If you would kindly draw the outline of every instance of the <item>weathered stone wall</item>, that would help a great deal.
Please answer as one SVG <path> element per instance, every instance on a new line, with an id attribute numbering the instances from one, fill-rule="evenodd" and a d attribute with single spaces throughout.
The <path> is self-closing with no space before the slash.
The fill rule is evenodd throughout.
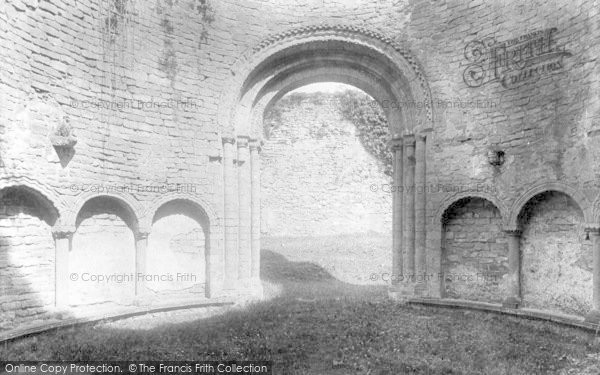
<path id="1" fill-rule="evenodd" d="M 522 253 L 523 295 L 527 306 L 573 314 L 584 314 L 590 312 L 592 301 L 592 269 L 593 265 L 591 243 L 585 240 L 581 211 L 573 201 L 564 194 L 556 193 L 545 193 L 534 198 L 527 207 L 523 218 Z"/>
<path id="2" fill-rule="evenodd" d="M 185 203 L 176 202 L 160 209 L 155 218 L 148 240 L 146 271 L 149 278 L 145 285 L 153 294 L 171 297 L 175 295 L 204 297 L 206 278 L 206 238 L 202 221 Z"/>
<path id="3" fill-rule="evenodd" d="M 372 192 L 370 185 L 380 188 L 391 184 L 391 179 L 383 173 L 383 163 L 367 152 L 356 135 L 356 126 L 341 114 L 340 95 L 317 93 L 312 95 L 292 94 L 282 99 L 271 112 L 272 116 L 264 120 L 270 128 L 270 134 L 263 147 L 262 154 L 262 230 L 264 234 L 275 236 L 286 236 L 327 235 L 374 232 L 390 234 L 391 230 L 391 194 Z"/>
<path id="4" fill-rule="evenodd" d="M 467 198 L 454 204 L 446 213 L 444 229 L 443 268 L 442 266 L 446 297 L 484 301 L 500 302 L 506 297 L 507 293 L 505 280 L 508 267 L 508 249 L 504 233 L 502 233 L 500 211 L 489 202 L 479 198 Z"/>
<path id="5" fill-rule="evenodd" d="M 134 234 L 128 224 L 128 217 L 118 205 L 109 200 L 98 198 L 85 205 L 78 220 L 79 224 L 72 240 L 72 249 L 69 253 L 69 304 L 74 305 L 83 305 L 103 303 L 114 303 L 123 305 L 132 304 L 135 291 L 135 281 L 132 277 L 135 273 L 135 245 Z"/>
<path id="6" fill-rule="evenodd" d="M 410 49 L 422 68 L 433 98 L 434 129 L 427 142 L 427 184 L 479 195 L 479 186 L 503 204 L 502 219 L 522 208 L 514 203 L 534 185 L 557 189 L 556 181 L 579 193 L 578 206 L 586 214 L 597 198 L 600 169 L 599 76 L 600 34 L 597 5 L 593 0 L 521 1 L 338 1 L 307 0 L 294 2 L 268 1 L 159 1 L 155 2 L 92 0 L 72 2 L 64 0 L 42 1 L 9 0 L 0 7 L 0 175 L 2 186 L 27 176 L 59 209 L 61 217 L 75 217 L 84 200 L 111 189 L 131 204 L 138 218 L 146 214 L 151 202 L 165 193 L 164 184 L 187 184 L 189 195 L 202 198 L 220 219 L 223 215 L 223 195 L 220 128 L 216 113 L 223 94 L 233 90 L 224 83 L 240 72 L 244 54 L 269 35 L 305 25 L 318 23 L 359 25 L 380 32 Z M 465 49 L 471 41 L 492 37 L 501 43 L 535 31 L 555 27 L 553 46 L 571 53 L 550 67 L 540 67 L 537 73 L 521 70 L 518 86 L 508 77 L 508 88 L 496 81 L 469 88 Z M 427 198 L 428 240 L 428 266 L 434 269 L 441 264 L 439 246 L 440 223 L 433 220 L 441 205 L 453 193 L 430 191 Z M 50 136 L 66 115 L 78 139 L 73 153 L 59 154 L 50 142 Z M 2 226 L 1 236 L 22 245 L 3 248 L 0 259 L 13 259 L 3 254 L 9 251 L 23 254 L 27 244 L 14 224 Z M 503 166 L 490 166 L 486 157 L 492 143 L 506 154 Z M 569 293 L 578 301 L 586 301 L 589 285 L 577 282 Z M 21 310 L 11 298 L 11 314 Z M 47 293 L 42 286 L 35 293 Z"/>
<path id="7" fill-rule="evenodd" d="M 41 320 L 54 303 L 54 242 L 52 236 L 50 223 L 46 221 L 47 217 L 31 195 L 18 191 L 12 190 L 4 192 L 0 199 L 0 330 L 14 328 L 22 324 L 35 322 Z"/>

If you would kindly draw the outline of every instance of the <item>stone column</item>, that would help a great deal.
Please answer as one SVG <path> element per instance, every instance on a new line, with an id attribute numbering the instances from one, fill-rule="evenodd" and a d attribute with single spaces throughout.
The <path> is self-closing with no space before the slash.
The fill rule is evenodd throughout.
<path id="1" fill-rule="evenodd" d="M 403 242 L 405 257 L 404 263 L 405 271 L 404 273 L 410 277 L 415 274 L 415 139 L 414 135 L 404 135 L 403 168 L 403 180 L 404 184 L 403 189 L 404 217 L 403 221 L 404 227 Z"/>
<path id="2" fill-rule="evenodd" d="M 69 253 L 71 249 L 74 230 L 60 228 L 53 231 L 53 235 L 55 243 L 55 307 L 64 308 L 69 305 L 69 285 L 70 281 L 69 268 Z"/>
<path id="3" fill-rule="evenodd" d="M 224 249 L 225 275 L 223 288 L 230 290 L 237 288 L 238 270 L 238 251 L 239 199 L 237 189 L 237 177 L 235 169 L 235 152 L 234 147 L 235 139 L 231 137 L 223 137 L 223 167 L 224 201 Z"/>
<path id="4" fill-rule="evenodd" d="M 508 289 L 507 291 L 508 295 L 502 303 L 504 307 L 514 308 L 518 308 L 521 303 L 521 277 L 520 246 L 521 230 L 514 228 L 504 229 L 508 240 L 508 266 L 509 268 L 507 278 L 508 276 Z"/>
<path id="5" fill-rule="evenodd" d="M 596 324 L 600 324 L 600 225 L 586 225 L 586 232 L 592 241 L 593 261 L 593 305 L 591 310 L 586 317 L 586 322 L 590 322 Z"/>
<path id="6" fill-rule="evenodd" d="M 415 266 L 417 274 L 423 274 L 427 271 L 426 266 L 426 178 L 426 134 L 419 134 L 416 139 L 416 144 L 415 189 Z"/>
<path id="7" fill-rule="evenodd" d="M 392 225 L 393 230 L 392 269 L 393 275 L 392 282 L 396 284 L 400 278 L 396 276 L 403 274 L 403 225 L 403 175 L 403 149 L 402 138 L 396 135 L 392 140 L 390 144 L 393 155 L 393 186 L 390 190 L 392 193 L 393 220 Z"/>
<path id="8" fill-rule="evenodd" d="M 261 228 L 261 175 L 260 154 L 261 148 L 258 140 L 251 140 L 250 147 L 251 177 L 251 264 L 251 272 L 252 286 L 254 291 L 262 294 L 262 289 L 260 279 L 260 252 L 261 246 L 260 242 Z"/>
<path id="9" fill-rule="evenodd" d="M 239 219 L 238 268 L 238 275 L 239 285 L 245 288 L 249 286 L 251 275 L 251 197 L 252 190 L 251 181 L 251 164 L 249 154 L 248 136 L 240 136 L 237 141 L 238 149 L 238 184 L 239 206 Z"/>
<path id="10" fill-rule="evenodd" d="M 149 230 L 144 230 L 137 233 L 135 237 L 136 242 L 135 245 L 136 249 L 135 262 L 135 302 L 138 305 L 143 304 L 145 298 L 148 294 L 148 290 L 144 278 L 147 271 L 147 250 Z"/>

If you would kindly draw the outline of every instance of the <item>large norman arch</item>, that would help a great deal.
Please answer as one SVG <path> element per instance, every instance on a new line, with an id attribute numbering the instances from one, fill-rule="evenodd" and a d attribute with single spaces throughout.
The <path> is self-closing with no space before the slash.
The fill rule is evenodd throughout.
<path id="1" fill-rule="evenodd" d="M 218 119 L 223 139 L 223 156 L 225 243 L 225 277 L 230 288 L 243 289 L 243 285 L 251 285 L 253 291 L 259 291 L 260 213 L 260 147 L 263 136 L 263 115 L 280 98 L 291 90 L 310 83 L 332 81 L 349 84 L 361 89 L 371 96 L 384 108 L 392 136 L 390 144 L 394 154 L 394 185 L 401 187 L 393 198 L 393 269 L 395 274 L 420 272 L 426 270 L 425 237 L 425 196 L 423 189 L 417 190 L 414 186 L 425 186 L 426 139 L 434 124 L 430 90 L 420 65 L 411 53 L 394 40 L 377 32 L 360 27 L 344 25 L 313 25 L 289 30 L 269 37 L 250 50 L 234 64 L 235 71 L 221 98 Z"/>

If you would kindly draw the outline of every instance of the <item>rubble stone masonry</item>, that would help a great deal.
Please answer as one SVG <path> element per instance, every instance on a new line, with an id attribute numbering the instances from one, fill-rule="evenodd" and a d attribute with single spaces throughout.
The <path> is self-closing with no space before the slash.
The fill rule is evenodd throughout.
<path id="1" fill-rule="evenodd" d="M 199 234 L 192 240 L 205 245 L 195 253 L 173 251 L 184 272 L 191 272 L 184 259 L 193 259 L 203 280 L 190 281 L 187 302 L 260 292 L 256 226 L 259 194 L 249 186 L 261 180 L 256 152 L 275 151 L 275 143 L 262 144 L 262 113 L 287 90 L 316 81 L 338 81 L 358 86 L 383 104 L 395 139 L 396 184 L 409 183 L 444 186 L 448 189 L 397 195 L 393 266 L 395 273 L 472 273 L 484 269 L 502 276 L 502 290 L 479 286 L 466 293 L 449 290 L 436 276 L 428 284 L 392 289 L 396 295 L 474 299 L 584 315 L 600 310 L 600 221 L 600 16 L 597 1 L 367 0 L 234 1 L 230 0 L 5 0 L 0 6 L 0 328 L 14 328 L 50 316 L 54 309 L 71 318 L 79 301 L 69 297 L 69 271 L 94 255 L 99 268 L 116 272 L 156 270 L 152 234 L 162 206 L 183 200 L 194 212 L 170 212 Z M 120 306 L 146 303 L 143 282 L 126 289 L 99 290 L 92 302 L 109 300 Z M 302 153 L 322 172 L 324 155 L 294 146 L 288 149 L 293 160 Z M 309 207 L 342 216 L 331 201 Z M 564 209 L 552 208 L 560 195 L 570 197 Z M 97 246 L 106 246 L 106 257 L 90 248 L 90 237 Z M 534 203 L 529 220 L 522 219 L 523 208 Z M 388 212 L 378 220 L 384 228 L 390 228 Z M 262 222 L 277 230 L 266 212 Z M 454 203 L 463 199 L 464 207 L 456 212 Z M 85 203 L 101 196 L 104 204 Z M 339 144 L 352 138 L 340 133 Z"/>

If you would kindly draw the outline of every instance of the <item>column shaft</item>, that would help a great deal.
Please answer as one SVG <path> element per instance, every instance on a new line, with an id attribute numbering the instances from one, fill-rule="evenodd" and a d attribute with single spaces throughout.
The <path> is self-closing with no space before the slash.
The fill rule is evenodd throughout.
<path id="1" fill-rule="evenodd" d="M 600 232 L 594 230 L 593 235 L 593 310 L 600 312 Z"/>
<path id="2" fill-rule="evenodd" d="M 426 139 L 424 135 L 418 135 L 416 143 L 415 190 L 415 260 L 416 274 L 423 274 L 427 271 L 426 266 Z"/>
<path id="3" fill-rule="evenodd" d="M 251 164 L 249 156 L 248 137 L 238 137 L 238 183 L 239 205 L 239 230 L 238 257 L 239 261 L 238 266 L 238 279 L 245 281 L 240 285 L 246 285 L 251 276 L 251 194 L 252 190 L 251 183 Z"/>
<path id="4" fill-rule="evenodd" d="M 521 303 L 521 291 L 520 248 L 520 241 L 521 231 L 514 229 L 512 230 L 506 230 L 505 232 L 508 238 L 508 268 L 509 266 L 508 275 L 508 294 L 503 303 L 504 307 L 517 308 Z"/>
<path id="5" fill-rule="evenodd" d="M 260 195 L 261 189 L 261 184 L 260 147 L 254 141 L 250 147 L 251 161 L 251 168 L 252 172 L 251 183 L 252 187 L 251 192 L 251 252 L 251 277 L 255 283 L 260 283 L 260 250 L 261 220 L 261 199 Z"/>
<path id="6" fill-rule="evenodd" d="M 54 232 L 55 246 L 55 306 L 63 308 L 69 306 L 69 253 L 71 248 L 72 232 Z"/>
<path id="7" fill-rule="evenodd" d="M 592 241 L 593 263 L 593 295 L 592 310 L 587 315 L 585 319 L 588 322 L 595 324 L 600 325 L 600 227 L 596 224 L 589 224 L 585 230 Z"/>
<path id="8" fill-rule="evenodd" d="M 237 177 L 235 169 L 235 158 L 234 146 L 235 140 L 232 138 L 223 138 L 223 160 L 224 206 L 224 249 L 225 255 L 224 259 L 225 265 L 224 289 L 234 289 L 237 287 L 238 272 L 238 235 L 239 215 L 237 185 Z"/>
<path id="9" fill-rule="evenodd" d="M 414 275 L 415 271 L 415 185 L 415 139 L 413 135 L 409 135 L 404 137 L 403 166 L 403 171 L 404 175 L 403 180 L 404 184 L 403 189 L 403 198 L 404 208 L 403 206 L 404 217 L 403 221 L 404 227 L 403 241 L 405 261 L 404 260 L 405 274 L 410 275 Z"/>
<path id="10" fill-rule="evenodd" d="M 392 271 L 394 275 L 393 282 L 397 282 L 400 278 L 396 276 L 403 273 L 403 223 L 403 175 L 403 151 L 401 138 L 394 138 L 391 146 L 393 154 L 393 175 L 392 204 L 393 208 L 392 225 L 393 232 L 392 267 Z"/>
<path id="11" fill-rule="evenodd" d="M 147 294 L 147 290 L 146 285 L 144 281 L 144 277 L 138 277 L 138 275 L 145 275 L 146 273 L 148 236 L 148 233 L 141 232 L 137 234 L 136 239 L 135 274 L 135 291 L 136 301 L 139 303 L 142 297 Z"/>

